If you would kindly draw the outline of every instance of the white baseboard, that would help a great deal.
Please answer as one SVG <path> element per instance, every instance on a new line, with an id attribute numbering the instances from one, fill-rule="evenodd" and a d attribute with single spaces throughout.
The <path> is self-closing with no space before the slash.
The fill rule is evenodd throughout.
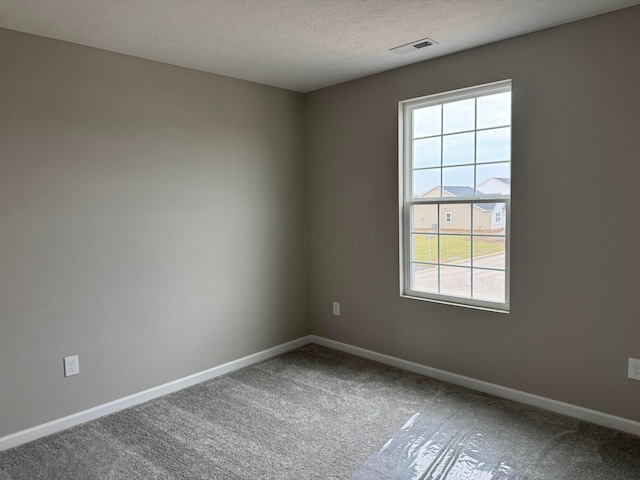
<path id="1" fill-rule="evenodd" d="M 437 379 L 536 407 L 640 436 L 640 422 L 634 421 L 543 397 L 441 370 L 321 337 L 310 335 L 224 364 L 141 392 L 94 407 L 53 421 L 11 434 L 0 438 L 0 451 L 15 447 L 22 444 L 72 427 L 202 382 L 276 356 L 311 343 L 317 344 Z"/>
<path id="2" fill-rule="evenodd" d="M 15 447 L 22 444 L 72 427 L 150 400 L 225 374 L 287 352 L 310 343 L 310 337 L 306 336 L 277 346 L 183 378 L 94 407 L 80 412 L 17 432 L 0 438 L 0 451 Z"/>
<path id="3" fill-rule="evenodd" d="M 475 390 L 540 408 L 564 415 L 640 436 L 640 422 L 635 421 L 547 398 L 449 372 L 419 364 L 321 337 L 312 335 L 309 342 L 338 350 L 433 378 Z"/>

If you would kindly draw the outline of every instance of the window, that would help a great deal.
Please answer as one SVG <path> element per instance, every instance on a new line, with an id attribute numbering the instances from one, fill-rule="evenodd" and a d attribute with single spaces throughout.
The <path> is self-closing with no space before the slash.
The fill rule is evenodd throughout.
<path id="1" fill-rule="evenodd" d="M 509 231 L 511 180 L 511 84 L 510 80 L 400 102 L 400 216 L 401 296 L 500 311 L 509 311 Z"/>

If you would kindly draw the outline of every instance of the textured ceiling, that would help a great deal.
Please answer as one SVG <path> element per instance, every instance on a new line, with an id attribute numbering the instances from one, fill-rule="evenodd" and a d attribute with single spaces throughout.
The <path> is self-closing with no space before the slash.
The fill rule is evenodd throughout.
<path id="1" fill-rule="evenodd" d="M 639 4 L 639 0 L 0 0 L 0 27 L 26 32 L 144 58 L 271 85 L 301 92 L 305 92 L 398 67 L 595 15 Z M 429 36 L 440 44 L 406 55 L 397 55 L 388 49 Z"/>

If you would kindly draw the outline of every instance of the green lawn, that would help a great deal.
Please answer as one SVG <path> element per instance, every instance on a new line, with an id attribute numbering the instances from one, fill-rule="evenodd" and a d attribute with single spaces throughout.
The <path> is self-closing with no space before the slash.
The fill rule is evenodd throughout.
<path id="1" fill-rule="evenodd" d="M 447 263 L 469 259 L 471 255 L 470 237 L 466 236 L 450 236 L 444 235 L 440 237 L 441 249 L 441 262 Z M 413 235 L 414 247 L 414 260 L 420 262 L 430 262 L 437 263 L 438 259 L 438 235 L 431 235 L 430 238 L 426 235 Z M 495 237 L 484 237 L 476 236 L 474 239 L 474 256 L 476 257 L 505 251 L 504 239 Z"/>

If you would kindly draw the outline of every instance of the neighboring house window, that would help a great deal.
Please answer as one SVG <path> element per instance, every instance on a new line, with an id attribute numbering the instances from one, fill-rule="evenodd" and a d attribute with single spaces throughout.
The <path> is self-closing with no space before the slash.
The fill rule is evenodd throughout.
<path id="1" fill-rule="evenodd" d="M 511 182 L 511 84 L 510 80 L 400 102 L 400 210 L 401 296 L 501 311 L 509 311 L 509 229 Z"/>

